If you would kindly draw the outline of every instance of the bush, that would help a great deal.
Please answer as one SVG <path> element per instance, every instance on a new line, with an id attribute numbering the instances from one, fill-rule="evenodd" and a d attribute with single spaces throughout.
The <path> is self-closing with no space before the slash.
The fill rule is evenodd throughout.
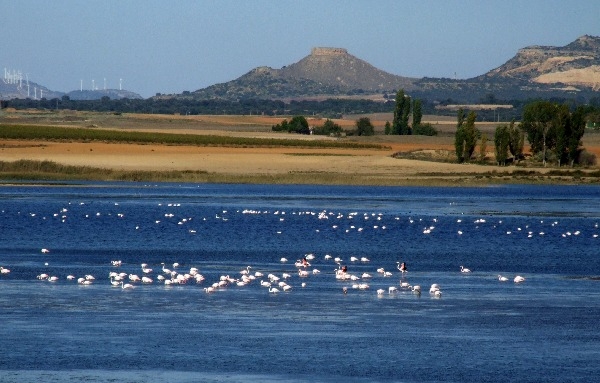
<path id="1" fill-rule="evenodd" d="M 420 124 L 413 128 L 412 133 L 414 135 L 434 136 L 438 136 L 438 131 L 429 123 L 423 123 L 425 124 Z"/>
<path id="2" fill-rule="evenodd" d="M 314 127 L 313 131 L 313 134 L 318 135 L 328 135 L 341 136 L 343 132 L 343 130 L 340 125 L 337 124 L 332 121 L 333 120 L 327 119 L 323 125 L 321 126 Z"/>
<path id="3" fill-rule="evenodd" d="M 582 150 L 579 154 L 577 162 L 582 166 L 595 166 L 597 162 L 596 159 L 596 155 L 585 150 Z"/>

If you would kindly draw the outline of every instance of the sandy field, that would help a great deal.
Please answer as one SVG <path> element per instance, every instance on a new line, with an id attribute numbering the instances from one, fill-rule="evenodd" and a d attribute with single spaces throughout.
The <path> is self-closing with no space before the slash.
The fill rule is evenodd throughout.
<path id="1" fill-rule="evenodd" d="M 341 139 L 381 144 L 385 149 L 334 149 L 211 147 L 150 145 L 92 142 L 61 142 L 0 140 L 0 161 L 13 161 L 21 159 L 40 160 L 49 160 L 63 164 L 76 165 L 123 170 L 198 170 L 212 173 L 233 175 L 264 174 L 274 176 L 292 173 L 327 173 L 375 178 L 419 178 L 428 173 L 442 173 L 450 175 L 466 173 L 477 174 L 495 171 L 504 172 L 515 168 L 414 160 L 392 158 L 393 153 L 419 150 L 428 153 L 454 152 L 453 135 L 444 133 L 437 137 L 376 135 L 372 137 L 358 138 L 350 137 Z M 192 134 L 206 134 L 303 139 L 335 139 L 270 132 L 270 126 L 281 121 L 283 117 L 241 116 L 174 116 L 140 115 L 115 116 L 108 114 L 58 113 L 50 116 L 24 116 L 20 113 L 6 113 L 0 118 L 0 122 L 42 124 L 97 128 L 136 130 Z M 452 131 L 455 121 L 435 121 L 440 131 Z M 596 134 L 590 149 L 600 157 L 600 135 Z M 338 120 L 341 125 L 348 128 L 354 124 L 354 120 Z M 373 121 L 378 130 L 383 129 L 384 119 Z M 488 141 L 489 156 L 493 156 L 493 141 Z M 320 120 L 312 120 L 310 124 L 322 124 Z"/>

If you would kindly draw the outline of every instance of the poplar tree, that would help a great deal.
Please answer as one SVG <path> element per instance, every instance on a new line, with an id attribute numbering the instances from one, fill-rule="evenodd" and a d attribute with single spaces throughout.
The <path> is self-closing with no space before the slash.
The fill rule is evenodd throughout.
<path id="1" fill-rule="evenodd" d="M 465 118 L 464 111 L 462 108 L 457 111 L 457 127 L 455 135 L 455 150 L 458 162 L 461 163 L 464 161 L 464 120 Z"/>
<path id="2" fill-rule="evenodd" d="M 509 131 L 509 127 L 505 124 L 496 127 L 494 138 L 495 153 L 496 161 L 499 166 L 504 166 L 508 157 L 508 150 L 510 138 Z"/>
<path id="3" fill-rule="evenodd" d="M 413 101 L 412 129 L 413 131 L 418 128 L 421 124 L 422 116 L 422 104 L 421 100 L 417 99 Z"/>
<path id="4" fill-rule="evenodd" d="M 403 88 L 397 92 L 394 113 L 394 118 L 392 126 L 392 133 L 394 134 L 403 135 L 410 134 L 410 128 L 408 123 L 411 107 L 411 101 L 409 96 L 405 94 Z"/>

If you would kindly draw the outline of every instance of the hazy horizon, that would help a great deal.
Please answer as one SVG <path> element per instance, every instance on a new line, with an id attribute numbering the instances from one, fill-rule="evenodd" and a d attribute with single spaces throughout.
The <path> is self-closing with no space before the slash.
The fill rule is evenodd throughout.
<path id="1" fill-rule="evenodd" d="M 5 37 L 0 54 L 0 68 L 19 70 L 34 81 L 54 91 L 67 92 L 80 89 L 81 80 L 85 89 L 91 89 L 93 79 L 97 86 L 118 89 L 120 78 L 124 89 L 138 93 L 146 98 L 158 93 L 168 94 L 195 90 L 234 79 L 259 66 L 278 68 L 291 64 L 310 54 L 311 48 L 320 46 L 345 48 L 351 54 L 389 73 L 409 77 L 444 77 L 471 78 L 485 73 L 503 64 L 525 46 L 538 45 L 563 46 L 583 35 L 600 36 L 600 2 L 544 0 L 527 1 L 455 1 L 415 3 L 389 0 L 374 2 L 352 0 L 319 2 L 315 1 L 181 1 L 172 3 L 161 1 L 90 1 L 60 0 L 49 2 L 26 0 L 2 4 L 3 18 L 0 30 Z"/>

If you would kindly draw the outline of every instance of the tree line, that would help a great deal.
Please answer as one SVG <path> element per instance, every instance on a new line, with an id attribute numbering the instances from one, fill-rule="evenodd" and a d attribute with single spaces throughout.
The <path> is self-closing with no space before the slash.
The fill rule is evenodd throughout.
<path id="1" fill-rule="evenodd" d="M 96 100 L 74 100 L 66 95 L 60 98 L 34 100 L 29 98 L 21 99 L 2 100 L 0 107 L 9 107 L 19 109 L 66 110 L 126 113 L 198 115 L 206 114 L 221 115 L 225 114 L 238 115 L 248 115 L 257 114 L 273 116 L 282 115 L 317 115 L 327 118 L 340 118 L 347 114 L 394 113 L 394 118 L 388 129 L 387 134 L 434 134 L 429 125 L 420 123 L 420 115 L 451 115 L 455 112 L 436 109 L 437 106 L 464 103 L 459 100 L 449 98 L 441 100 L 412 99 L 401 89 L 394 95 L 384 95 L 385 102 L 363 99 L 292 100 L 288 102 L 268 99 L 241 99 L 234 101 L 219 99 L 194 99 L 191 95 L 174 97 L 158 96 L 146 99 L 112 99 L 106 96 Z M 503 120 L 520 119 L 524 106 L 535 100 L 499 100 L 490 93 L 479 101 L 485 104 L 494 104 L 513 105 L 512 109 L 500 112 Z M 547 99 L 552 102 L 566 104 L 571 108 L 581 105 L 600 107 L 600 97 L 593 97 L 587 102 L 583 99 Z M 477 121 L 494 121 L 499 114 L 495 110 L 480 110 L 477 115 Z M 413 120 L 412 125 L 407 119 L 410 115 Z M 600 122 L 600 114 L 595 121 Z"/>
<path id="2" fill-rule="evenodd" d="M 524 106 L 521 122 L 517 124 L 514 120 L 508 124 L 502 124 L 497 126 L 494 133 L 494 146 L 496 162 L 499 166 L 504 166 L 511 160 L 514 164 L 524 159 L 524 149 L 525 137 L 530 145 L 530 150 L 533 157 L 545 166 L 549 162 L 554 163 L 559 167 L 565 165 L 572 166 L 576 164 L 587 165 L 593 165 L 596 161 L 595 155 L 586 151 L 582 146 L 582 139 L 585 132 L 587 121 L 597 118 L 600 110 L 591 106 L 578 106 L 572 109 L 566 104 L 560 104 L 549 101 L 534 101 Z M 472 161 L 477 158 L 474 154 L 478 141 L 480 146 L 479 160 L 484 160 L 486 151 L 487 137 L 478 130 L 475 125 L 476 114 L 472 110 L 467 116 L 462 109 L 457 112 L 457 128 L 455 134 L 455 146 L 456 158 L 459 163 Z"/>

